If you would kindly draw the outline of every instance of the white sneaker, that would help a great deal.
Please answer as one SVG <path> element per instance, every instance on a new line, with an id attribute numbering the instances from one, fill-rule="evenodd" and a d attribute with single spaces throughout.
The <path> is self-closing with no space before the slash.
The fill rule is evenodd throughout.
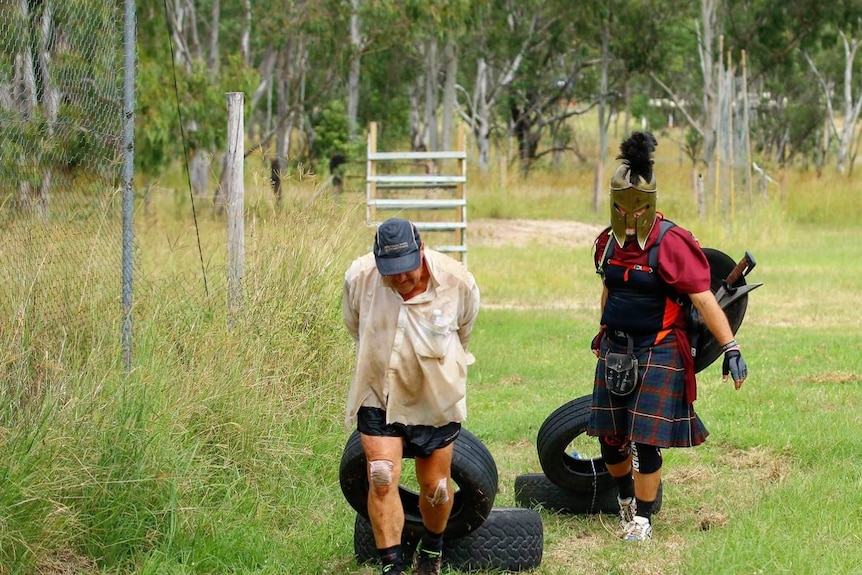
<path id="1" fill-rule="evenodd" d="M 651 524 L 647 518 L 636 516 L 626 526 L 624 530 L 625 531 L 624 540 L 627 541 L 638 542 L 651 540 L 652 534 Z"/>
<path id="2" fill-rule="evenodd" d="M 619 511 L 620 519 L 619 524 L 621 529 L 625 532 L 627 526 L 634 518 L 636 514 L 636 499 L 633 497 L 622 499 L 618 497 L 618 500 L 620 508 L 620 513 Z"/>

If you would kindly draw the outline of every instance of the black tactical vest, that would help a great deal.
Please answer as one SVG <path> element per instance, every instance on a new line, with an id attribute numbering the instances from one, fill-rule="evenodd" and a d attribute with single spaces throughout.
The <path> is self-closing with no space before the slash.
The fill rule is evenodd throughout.
<path id="1" fill-rule="evenodd" d="M 611 236 L 596 271 L 603 277 L 608 294 L 600 323 L 612 330 L 624 331 L 637 336 L 652 334 L 671 327 L 674 318 L 678 317 L 678 309 L 680 305 L 677 294 L 657 274 L 658 250 L 661 241 L 666 231 L 675 226 L 673 222 L 661 219 L 659 223 L 660 227 L 658 236 L 654 244 L 648 249 L 647 264 L 634 264 L 617 261 L 613 256 L 616 240 Z M 676 310 L 668 308 L 676 305 Z"/>

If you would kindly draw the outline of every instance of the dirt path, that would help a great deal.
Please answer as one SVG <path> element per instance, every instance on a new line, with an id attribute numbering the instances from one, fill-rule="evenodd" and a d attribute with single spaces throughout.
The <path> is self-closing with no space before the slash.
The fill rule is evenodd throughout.
<path id="1" fill-rule="evenodd" d="M 487 245 L 492 246 L 507 245 L 519 247 L 533 242 L 550 243 L 558 245 L 582 246 L 590 245 L 604 226 L 564 220 L 490 219 L 470 220 L 468 224 L 470 243 L 474 245 Z"/>

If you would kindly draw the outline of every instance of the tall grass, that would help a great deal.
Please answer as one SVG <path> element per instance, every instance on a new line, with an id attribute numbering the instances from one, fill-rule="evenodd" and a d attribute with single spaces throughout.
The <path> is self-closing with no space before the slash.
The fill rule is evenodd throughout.
<path id="1" fill-rule="evenodd" d="M 135 573 L 156 574 L 373 572 L 354 563 L 352 552 L 353 513 L 339 491 L 338 465 L 345 439 L 343 405 L 352 370 L 353 346 L 340 321 L 340 291 L 344 268 L 371 245 L 359 188 L 333 197 L 312 179 L 287 182 L 284 204 L 276 207 L 259 175 L 251 172 L 246 233 L 247 258 L 242 309 L 228 320 L 224 221 L 211 208 L 200 204 L 194 221 L 186 194 L 162 185 L 152 186 L 138 212 L 134 326 L 134 370 L 124 373 L 118 337 L 90 337 L 61 362 L 19 330 L 0 330 L 0 573 Z M 739 204 L 737 211 L 698 219 L 689 187 L 690 174 L 669 145 L 661 146 L 659 210 L 694 232 L 703 245 L 719 247 L 736 257 L 751 249 L 760 265 L 750 279 L 766 284 L 752 295 L 740 338 L 753 375 L 740 393 L 727 389 L 713 365 L 703 373 L 699 409 L 713 435 L 703 448 L 667 452 L 666 505 L 656 525 L 657 544 L 641 551 L 635 565 L 642 573 L 740 572 L 813 573 L 851 572 L 858 565 L 857 536 L 848 509 L 858 514 L 860 411 L 860 331 L 859 213 L 849 208 L 862 191 L 854 179 L 785 172 L 767 194 Z M 469 263 L 482 289 L 483 307 L 471 345 L 478 361 L 471 371 L 468 427 L 488 444 L 500 469 L 499 505 L 512 505 L 514 476 L 539 471 L 534 436 L 545 417 L 563 402 L 589 392 L 594 365 L 587 348 L 597 322 L 599 286 L 590 264 L 590 245 L 559 245 L 537 238 L 523 247 L 482 243 L 471 247 Z M 592 170 L 575 164 L 555 173 L 540 166 L 526 181 L 497 168 L 487 176 L 470 168 L 468 191 L 470 219 L 519 218 L 574 220 L 600 225 L 606 222 L 606 205 L 596 214 L 591 207 Z M 541 574 L 598 571 L 630 573 L 630 550 L 617 543 L 599 517 L 566 517 L 543 512 L 546 545 Z M 88 323 L 119 335 L 116 306 L 93 305 Z"/>

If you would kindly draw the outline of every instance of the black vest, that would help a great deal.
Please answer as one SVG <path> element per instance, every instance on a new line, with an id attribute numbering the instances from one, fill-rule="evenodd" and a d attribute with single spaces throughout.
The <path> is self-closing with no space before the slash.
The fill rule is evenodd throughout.
<path id="1" fill-rule="evenodd" d="M 659 223 L 660 229 L 655 243 L 648 249 L 647 265 L 625 263 L 614 259 L 613 255 L 616 242 L 615 238 L 610 237 L 603 255 L 597 266 L 597 272 L 603 277 L 608 294 L 600 323 L 612 330 L 624 331 L 639 336 L 654 334 L 673 325 L 673 321 L 679 314 L 678 294 L 660 278 L 657 272 L 658 248 L 665 232 L 676 225 L 672 222 L 662 219 Z M 677 306 L 676 310 L 671 310 L 669 306 Z"/>

